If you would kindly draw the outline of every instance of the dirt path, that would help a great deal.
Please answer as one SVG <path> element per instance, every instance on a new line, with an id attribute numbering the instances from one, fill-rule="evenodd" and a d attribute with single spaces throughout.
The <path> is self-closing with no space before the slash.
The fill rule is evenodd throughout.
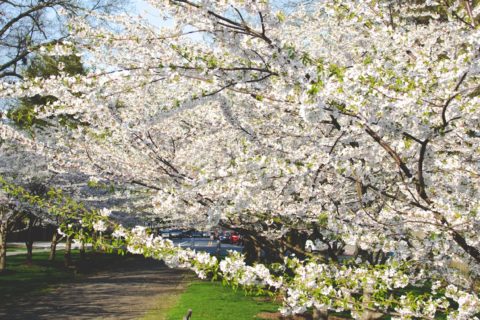
<path id="1" fill-rule="evenodd" d="M 186 282 L 186 274 L 181 271 L 167 268 L 156 261 L 142 259 L 128 262 L 120 267 L 115 267 L 111 270 L 82 278 L 75 282 L 62 285 L 39 297 L 33 298 L 26 298 L 4 305 L 0 300 L 0 319 L 135 319 L 142 318 L 149 310 L 166 308 L 183 289 Z"/>

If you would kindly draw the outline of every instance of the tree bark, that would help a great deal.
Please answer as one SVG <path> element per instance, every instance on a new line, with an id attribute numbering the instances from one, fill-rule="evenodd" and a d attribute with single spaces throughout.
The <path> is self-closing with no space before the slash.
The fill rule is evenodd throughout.
<path id="1" fill-rule="evenodd" d="M 65 252 L 64 255 L 64 263 L 66 267 L 70 266 L 72 263 L 71 254 L 71 250 L 72 240 L 70 236 L 67 237 Z"/>
<path id="2" fill-rule="evenodd" d="M 1 221 L 0 219 L 0 273 L 2 273 L 6 268 L 6 250 L 7 242 L 6 244 L 7 228 L 7 222 L 5 221 Z"/>
<path id="3" fill-rule="evenodd" d="M 371 296 L 374 290 L 372 285 L 366 285 L 368 286 L 364 288 L 363 293 L 363 299 L 362 303 L 363 311 L 360 319 L 363 320 L 373 320 L 381 318 L 383 315 L 382 313 L 372 310 L 370 306 L 371 302 Z"/>
<path id="4" fill-rule="evenodd" d="M 246 261 L 247 263 L 251 263 L 260 261 L 261 257 L 261 252 L 258 243 L 254 237 L 250 235 L 245 235 L 244 238 L 244 246 L 243 251 L 245 254 Z"/>
<path id="5" fill-rule="evenodd" d="M 33 230 L 32 223 L 33 225 L 32 217 L 30 217 L 28 221 L 28 225 L 26 238 L 25 242 L 27 251 L 26 262 L 29 266 L 30 265 L 32 264 L 33 256 L 33 233 L 32 235 Z"/>
<path id="6" fill-rule="evenodd" d="M 80 248 L 80 258 L 82 261 L 85 260 L 85 244 L 82 240 Z"/>
<path id="7" fill-rule="evenodd" d="M 48 260 L 50 261 L 54 261 L 56 256 L 56 248 L 58 241 L 58 233 L 55 231 L 52 237 L 50 249 L 50 252 Z"/>
<path id="8" fill-rule="evenodd" d="M 328 320 L 328 309 L 318 309 L 314 308 L 312 314 L 312 319 L 315 320 Z"/>
<path id="9" fill-rule="evenodd" d="M 282 244 L 286 251 L 290 252 L 290 254 L 293 254 L 300 259 L 306 259 L 305 244 L 308 239 L 306 234 L 293 229 L 288 232 L 281 240 Z"/>
<path id="10" fill-rule="evenodd" d="M 28 238 L 25 242 L 27 251 L 26 259 L 26 263 L 27 265 L 31 265 L 33 261 L 33 241 L 32 241 L 29 239 Z"/>
<path id="11" fill-rule="evenodd" d="M 97 235 L 95 231 L 92 235 L 92 245 L 91 250 L 92 252 L 96 252 L 97 250 Z"/>

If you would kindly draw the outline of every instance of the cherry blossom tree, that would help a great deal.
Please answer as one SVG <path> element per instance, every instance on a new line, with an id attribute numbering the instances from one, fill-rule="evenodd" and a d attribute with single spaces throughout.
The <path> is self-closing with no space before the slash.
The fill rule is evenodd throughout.
<path id="1" fill-rule="evenodd" d="M 408 296 L 399 296 L 399 302 L 378 304 L 378 294 L 411 285 L 425 285 L 434 278 L 433 293 L 441 287 L 446 297 L 458 302 L 458 309 L 449 316 L 468 319 L 478 312 L 478 299 L 472 292 L 480 271 L 479 202 L 480 169 L 479 62 L 480 36 L 478 26 L 480 6 L 474 1 L 322 1 L 283 12 L 264 1 L 151 1 L 167 22 L 161 27 L 153 27 L 143 20 L 124 16 L 102 16 L 118 26 L 117 30 L 92 28 L 81 18 L 71 19 L 72 36 L 65 42 L 41 48 L 43 54 L 62 55 L 79 52 L 92 71 L 83 76 L 60 75 L 49 79 L 32 79 L 20 84 L 3 83 L 0 96 L 11 99 L 38 94 L 56 96 L 56 100 L 35 109 L 39 117 L 53 125 L 36 129 L 34 140 L 13 129 L 6 120 L 0 128 L 1 139 L 13 140 L 48 156 L 55 170 L 73 170 L 97 177 L 142 187 L 155 194 L 150 198 L 157 214 L 181 225 L 207 226 L 219 224 L 241 230 L 271 248 L 290 245 L 285 237 L 293 231 L 312 230 L 329 246 L 355 245 L 361 253 L 350 267 L 292 261 L 296 275 L 285 290 L 285 312 L 301 312 L 307 308 L 349 310 L 357 317 L 371 317 L 370 308 L 383 313 L 395 308 L 398 317 L 433 317 L 446 300 L 423 300 L 412 307 Z M 244 265 L 227 262 L 220 263 L 224 276 L 245 274 Z M 58 119 L 65 115 L 80 120 L 75 127 L 57 126 Z M 250 282 L 243 277 L 240 284 L 260 282 L 253 275 Z M 338 279 L 328 288 L 326 279 Z M 258 268 L 252 274 L 264 274 Z"/>

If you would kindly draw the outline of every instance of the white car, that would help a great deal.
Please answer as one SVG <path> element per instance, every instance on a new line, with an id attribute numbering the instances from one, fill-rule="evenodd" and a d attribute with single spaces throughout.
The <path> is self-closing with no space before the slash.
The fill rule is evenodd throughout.
<path id="1" fill-rule="evenodd" d="M 308 252 L 315 252 L 324 251 L 328 249 L 328 245 L 322 242 L 318 239 L 314 240 L 307 240 L 305 244 L 305 251 Z"/>

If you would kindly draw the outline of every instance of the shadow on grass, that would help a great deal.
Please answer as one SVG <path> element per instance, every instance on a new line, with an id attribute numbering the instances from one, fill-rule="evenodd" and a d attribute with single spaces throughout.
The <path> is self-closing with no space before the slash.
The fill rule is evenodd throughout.
<path id="1" fill-rule="evenodd" d="M 63 257 L 60 253 L 56 262 L 48 262 L 48 252 L 34 254 L 33 265 L 25 265 L 25 255 L 12 256 L 8 257 L 8 271 L 0 275 L 0 319 L 85 319 L 100 318 L 131 319 L 133 315 L 140 317 L 148 310 L 142 304 L 150 301 L 165 288 L 167 290 L 175 287 L 182 278 L 178 271 L 165 268 L 161 262 L 148 259 L 138 256 L 128 256 L 122 257 L 114 254 L 88 253 L 84 261 L 80 261 L 78 252 L 73 253 L 74 268 L 66 268 L 63 264 Z"/>

